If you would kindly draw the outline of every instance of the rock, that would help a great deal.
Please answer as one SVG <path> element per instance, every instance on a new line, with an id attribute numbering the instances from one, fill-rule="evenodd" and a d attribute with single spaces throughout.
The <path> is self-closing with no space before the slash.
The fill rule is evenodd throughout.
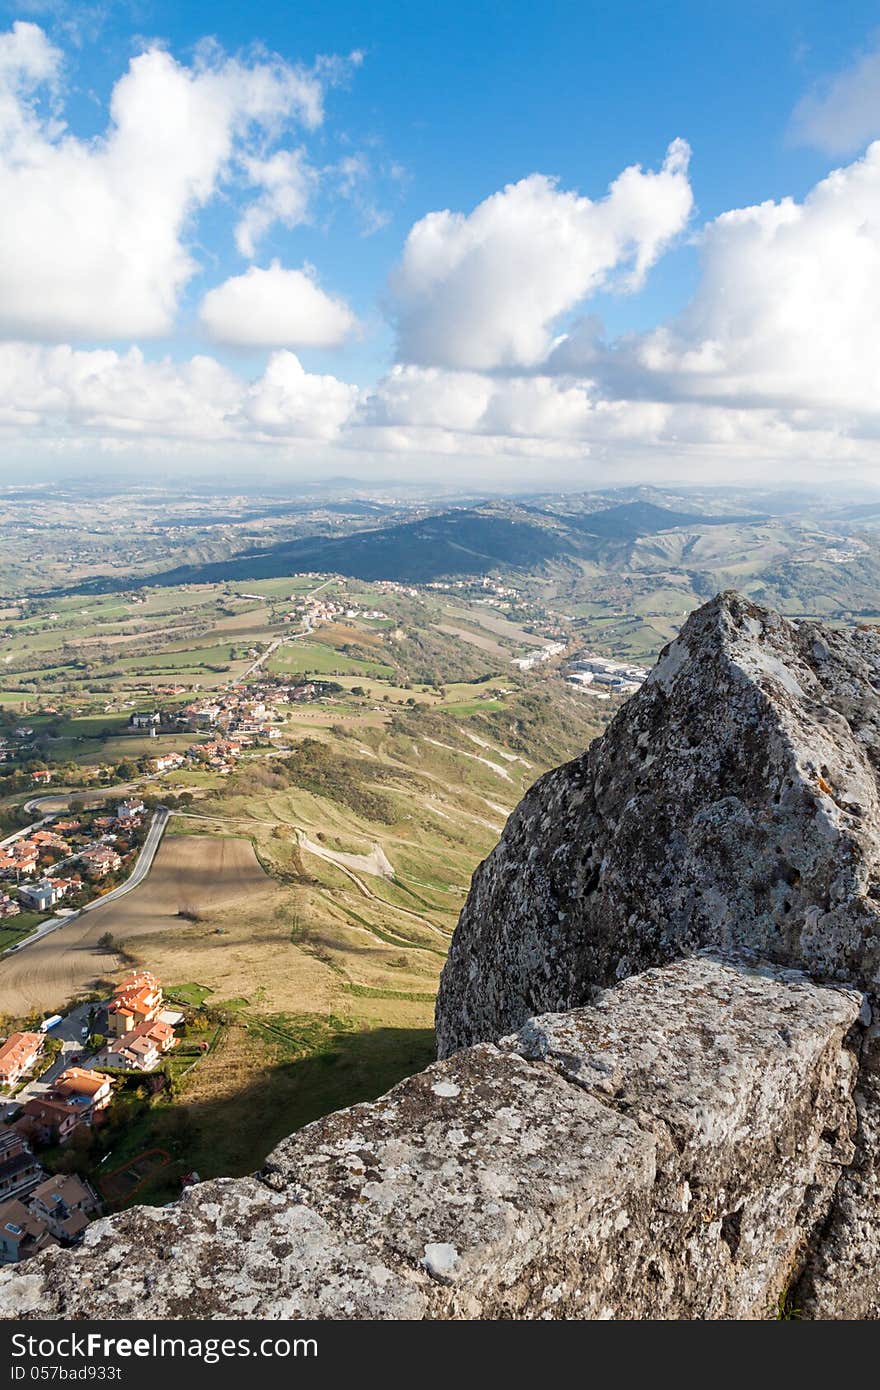
<path id="1" fill-rule="evenodd" d="M 794 972 L 697 957 L 632 978 L 583 1010 L 531 1020 L 511 1038 L 470 1048 L 397 1085 L 385 1098 L 319 1119 L 278 1146 L 259 1177 L 201 1183 L 165 1209 L 136 1208 L 93 1224 L 79 1250 L 48 1252 L 18 1269 L 0 1270 L 2 1316 L 24 1318 L 222 1318 L 775 1317 L 831 1204 L 839 1172 L 853 1153 L 855 1053 L 861 994 L 816 986 Z"/>
<path id="2" fill-rule="evenodd" d="M 383 1262 L 374 1251 L 341 1242 L 320 1216 L 274 1192 L 253 1178 L 216 1180 L 190 1187 L 176 1203 L 163 1208 L 139 1207 L 99 1220 L 86 1229 L 84 1244 L 76 1250 L 52 1250 L 16 1268 L 0 1267 L 0 1306 L 3 1318 L 124 1319 L 213 1319 L 418 1318 L 426 1313 L 428 1278 Z"/>
<path id="3" fill-rule="evenodd" d="M 880 635 L 875 629 L 846 632 L 790 622 L 729 592 L 698 610 L 663 654 L 648 681 L 584 755 L 538 780 L 514 812 L 496 848 L 477 871 L 445 966 L 437 1007 L 439 1055 L 509 1032 L 531 1014 L 582 1006 L 595 988 L 702 947 L 754 950 L 764 957 L 874 990 L 880 966 L 880 803 L 876 773 L 880 759 Z"/>
<path id="4" fill-rule="evenodd" d="M 515 1030 L 529 1015 L 583 1006 L 602 986 L 704 947 L 756 952 L 764 960 L 798 966 L 819 979 L 848 982 L 877 998 L 880 967 L 880 634 L 874 627 L 845 631 L 789 620 L 728 592 L 692 614 L 678 638 L 665 649 L 646 683 L 584 755 L 538 780 L 514 812 L 496 849 L 477 871 L 444 968 L 437 1008 L 439 1055 Z M 848 1288 L 863 1277 L 866 1250 L 873 1251 L 874 1270 L 863 1296 L 880 1316 L 880 1204 L 874 1080 L 860 1088 L 865 1116 L 854 1173 L 862 1172 L 858 1201 L 844 1183 L 830 1229 L 844 1223 L 834 1236 L 841 1303 L 850 1307 Z M 833 1316 L 829 1264 L 823 1281 L 823 1315 Z M 874 1065 L 872 1052 L 862 1067 L 866 1078 Z"/>

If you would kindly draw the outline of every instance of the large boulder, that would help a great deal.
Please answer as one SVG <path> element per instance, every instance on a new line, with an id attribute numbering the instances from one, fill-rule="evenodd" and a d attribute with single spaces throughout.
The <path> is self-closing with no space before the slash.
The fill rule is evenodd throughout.
<path id="1" fill-rule="evenodd" d="M 816 976 L 876 989 L 880 962 L 880 634 L 874 627 L 847 631 L 790 620 L 727 592 L 698 610 L 664 652 L 643 688 L 626 703 L 608 729 L 582 756 L 539 779 L 510 818 L 498 846 L 477 871 L 452 943 L 437 1002 L 439 1055 L 511 1032 L 532 1015 L 584 1005 L 596 990 L 641 970 L 704 947 L 753 950 L 766 960 L 798 965 Z"/>

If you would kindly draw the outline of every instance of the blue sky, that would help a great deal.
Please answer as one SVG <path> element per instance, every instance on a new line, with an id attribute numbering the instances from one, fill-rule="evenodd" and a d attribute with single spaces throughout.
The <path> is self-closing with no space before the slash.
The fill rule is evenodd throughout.
<path id="1" fill-rule="evenodd" d="M 687 139 L 693 150 L 691 178 L 698 210 L 704 218 L 787 193 L 800 197 L 828 170 L 828 159 L 788 138 L 791 111 L 811 83 L 842 66 L 880 23 L 880 5 L 770 2 L 711 4 L 623 0 L 619 3 L 447 3 L 440 5 L 337 3 L 154 3 L 107 6 L 104 19 L 82 29 L 99 37 L 68 50 L 78 91 L 72 105 L 78 130 L 100 132 L 113 83 L 145 39 L 158 39 L 185 61 L 206 36 L 213 36 L 231 53 L 259 42 L 293 62 L 311 63 L 318 54 L 364 52 L 364 64 L 342 89 L 332 91 L 320 144 L 329 161 L 342 149 L 365 149 L 377 164 L 401 166 L 400 181 L 378 172 L 371 194 L 389 222 L 369 236 L 357 212 L 337 202 L 314 227 L 275 231 L 265 249 L 293 261 L 310 260 L 365 318 L 379 317 L 383 286 L 412 223 L 435 208 L 469 209 L 492 192 L 535 171 L 558 176 L 562 185 L 596 198 L 629 163 L 656 164 L 676 135 Z M 680 308 L 694 284 L 696 255 L 684 246 L 636 299 L 604 296 L 602 313 L 613 330 L 641 328 Z M 377 336 L 355 358 L 367 381 L 390 360 L 391 340 L 377 321 Z M 230 245 L 228 211 L 217 209 L 209 249 L 230 272 L 242 265 Z M 64 26 L 38 5 L 7 5 L 10 16 L 29 13 L 64 42 Z"/>
<path id="2" fill-rule="evenodd" d="M 731 212 L 791 197 L 800 209 L 834 167 L 852 168 L 880 132 L 880 112 L 864 94 L 880 40 L 880 6 L 821 3 L 553 3 L 389 4 L 84 3 L 34 0 L 5 7 L 5 24 L 36 25 L 54 54 L 51 79 L 29 77 L 15 98 L 41 117 L 44 145 L 75 138 L 86 153 L 109 138 L 109 102 L 130 64 L 148 49 L 164 49 L 180 75 L 238 60 L 240 71 L 265 70 L 273 55 L 319 84 L 323 116 L 312 124 L 281 110 L 239 138 L 234 157 L 211 170 L 209 194 L 179 203 L 177 241 L 191 263 L 187 272 L 156 263 L 174 312 L 150 316 L 141 299 L 125 314 L 128 269 L 114 285 L 115 262 L 150 255 L 149 246 L 122 244 L 136 214 L 128 207 L 103 253 L 109 298 L 121 306 L 113 321 L 73 313 L 56 327 L 47 311 L 30 322 L 18 301 L 6 312 L 0 271 L 0 330 L 14 359 L 0 380 L 13 421 L 0 438 L 0 466 L 17 467 L 29 441 L 41 458 L 179 450 L 200 464 L 231 444 L 283 470 L 334 464 L 341 449 L 376 470 L 487 466 L 519 474 L 545 455 L 562 478 L 639 470 L 685 477 L 697 450 L 711 454 L 719 476 L 772 455 L 780 470 L 848 466 L 867 479 L 875 463 L 864 406 L 844 385 L 806 428 L 802 410 L 814 404 L 809 361 L 788 366 L 772 390 L 757 384 L 762 342 L 775 341 L 783 322 L 822 326 L 829 306 L 809 302 L 796 270 L 798 302 L 777 303 L 774 266 L 834 255 L 873 217 L 872 193 L 858 184 L 848 225 L 842 203 L 804 227 L 799 249 L 775 243 L 759 282 L 752 268 L 757 243 L 766 251 L 769 214 L 751 218 L 749 239 L 716 220 Z M 85 410 L 66 379 L 58 406 L 58 344 L 76 354 L 141 352 L 146 363 L 188 363 L 205 356 L 251 387 L 277 352 L 275 399 L 245 430 L 230 382 L 212 383 L 211 429 L 176 429 L 166 403 L 146 411 Z M 542 209 L 501 206 L 487 231 L 467 223 L 467 254 L 492 266 L 509 254 L 505 218 L 520 219 L 510 284 L 487 297 L 487 311 L 514 317 L 525 300 L 547 294 L 546 318 L 477 344 L 466 311 L 480 267 L 448 270 L 447 257 L 462 256 L 460 228 L 444 226 L 436 262 L 402 272 L 413 229 L 443 210 L 465 215 L 533 174 L 555 182 L 537 191 Z M 225 291 L 222 330 L 206 330 L 205 293 L 275 265 L 280 279 L 265 282 L 266 295 L 301 293 L 286 272 L 304 273 L 349 316 L 347 330 L 298 331 L 293 297 L 289 336 L 230 328 L 230 314 L 250 317 L 251 276 L 231 307 Z M 669 174 L 669 196 L 646 233 L 640 212 L 609 213 L 619 245 L 597 271 L 583 240 L 598 236 L 583 213 L 631 165 L 658 172 L 674 139 L 690 146 L 689 167 Z M 250 162 L 297 150 L 309 177 L 308 206 L 292 222 L 271 219 L 248 254 L 235 229 L 263 186 L 241 172 Z M 315 400 L 328 376 L 352 390 L 332 389 L 332 411 L 297 435 L 290 398 Z M 0 233 L 38 185 L 21 181 L 21 162 L 44 157 L 7 146 L 5 156 L 23 194 L 0 211 Z M 599 350 L 577 360 L 558 341 L 583 319 L 595 320 Z M 572 216 L 557 238 L 535 234 L 535 284 L 521 248 L 534 214 L 542 225 Z M 568 287 L 548 283 L 540 263 L 570 255 L 585 263 Z M 167 381 L 124 382 L 112 361 L 95 358 L 95 370 L 116 372 L 111 395 L 169 389 Z M 867 350 L 861 321 L 833 324 L 835 341 Z M 21 344 L 29 344 L 26 391 L 51 403 L 14 410 L 23 372 Z M 623 274 L 634 244 L 651 245 L 636 285 Z M 743 304 L 756 304 L 751 322 L 732 325 L 729 307 L 741 280 Z M 278 386 L 292 352 L 309 380 Z M 52 246 L 45 192 L 35 237 Z M 65 119 L 67 135 L 44 125 L 51 111 Z M 136 157 L 150 160 L 147 128 Z M 71 293 L 81 262 L 70 256 Z M 575 212 L 555 194 L 583 200 Z M 64 254 L 63 214 L 55 231 Z M 859 285 L 847 288 L 858 313 Z"/>

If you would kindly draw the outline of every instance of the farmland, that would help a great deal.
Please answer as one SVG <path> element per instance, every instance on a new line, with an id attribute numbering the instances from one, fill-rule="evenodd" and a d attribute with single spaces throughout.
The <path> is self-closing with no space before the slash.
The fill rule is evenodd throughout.
<path id="1" fill-rule="evenodd" d="M 118 972 L 119 962 L 114 953 L 98 947 L 98 940 L 108 931 L 114 940 L 136 950 L 145 937 L 172 932 L 186 925 L 177 912 L 196 906 L 207 928 L 213 929 L 226 910 L 265 891 L 269 883 L 254 856 L 250 841 L 237 839 L 198 841 L 166 840 L 161 846 L 148 879 L 130 893 L 75 920 L 0 963 L 0 1014 L 16 1017 L 38 1012 L 52 1013 L 72 997 L 92 993 L 101 981 Z"/>

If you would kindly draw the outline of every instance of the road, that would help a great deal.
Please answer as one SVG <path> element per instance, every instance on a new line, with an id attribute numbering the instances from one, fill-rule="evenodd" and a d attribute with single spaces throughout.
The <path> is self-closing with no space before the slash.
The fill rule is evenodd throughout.
<path id="1" fill-rule="evenodd" d="M 310 636 L 314 630 L 311 618 L 307 612 L 304 616 L 304 626 L 302 630 L 296 633 L 289 633 L 273 640 L 264 652 L 231 684 L 240 685 L 245 683 L 256 671 L 260 670 L 269 657 L 282 645 Z M 331 577 L 317 586 L 308 593 L 307 597 L 311 598 L 315 595 L 335 582 L 335 578 Z"/>
<path id="2" fill-rule="evenodd" d="M 154 813 L 145 841 L 142 847 L 135 867 L 124 883 L 110 892 L 92 901 L 80 910 L 83 915 L 99 906 L 123 897 L 141 883 L 149 872 L 168 822 L 169 809 L 161 805 Z"/>
<path id="3" fill-rule="evenodd" d="M 282 645 L 283 638 L 275 638 L 269 645 L 263 654 L 256 659 L 237 679 L 235 684 L 244 684 L 257 670 L 261 669 L 266 660 Z"/>
<path id="4" fill-rule="evenodd" d="M 11 1100 L 6 1100 L 2 1106 L 2 1114 L 14 1113 L 29 1100 L 37 1098 L 47 1093 L 64 1070 L 71 1066 L 73 1057 L 78 1056 L 82 1065 L 87 1065 L 91 1059 L 85 1052 L 82 1029 L 88 1026 L 89 1012 L 96 1006 L 87 1002 L 72 1009 L 64 1018 L 47 1036 L 61 1041 L 62 1049 L 50 1068 L 41 1076 L 31 1081 Z"/>
<path id="5" fill-rule="evenodd" d="M 134 868 L 125 882 L 105 895 L 96 898 L 79 910 L 54 917 L 45 922 L 27 940 L 9 948 L 0 955 L 0 959 L 26 949 L 58 929 L 98 907 L 123 897 L 142 882 L 149 872 L 168 822 L 169 812 L 166 807 L 159 807 L 154 814 L 145 840 Z"/>
<path id="6" fill-rule="evenodd" d="M 0 841 L 0 850 L 20 839 L 26 837 L 51 821 L 54 817 L 50 814 L 45 816 L 40 820 L 34 822 L 25 827 L 15 831 Z M 27 803 L 24 809 L 31 815 L 34 811 L 34 803 Z"/>

